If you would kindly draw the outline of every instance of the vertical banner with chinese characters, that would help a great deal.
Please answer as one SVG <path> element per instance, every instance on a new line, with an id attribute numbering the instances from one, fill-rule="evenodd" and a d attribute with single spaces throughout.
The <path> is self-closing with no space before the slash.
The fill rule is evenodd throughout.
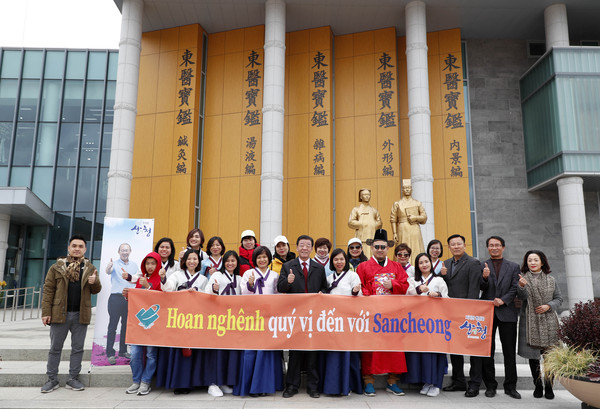
<path id="1" fill-rule="evenodd" d="M 336 246 L 344 248 L 349 238 L 354 235 L 354 230 L 348 227 L 349 212 L 358 204 L 358 191 L 362 188 L 371 189 L 371 205 L 378 209 L 385 229 L 390 230 L 389 215 L 392 204 L 400 199 L 401 175 L 399 118 L 398 113 L 398 64 L 396 48 L 396 33 L 394 27 L 335 37 L 335 182 L 336 208 Z"/>
<path id="2" fill-rule="evenodd" d="M 104 224 L 100 265 L 98 276 L 102 284 L 102 289 L 97 298 L 94 332 L 92 351 L 91 364 L 96 366 L 123 365 L 129 365 L 128 349 L 125 342 L 128 304 L 121 294 L 123 289 L 135 287 L 121 277 L 124 272 L 133 275 L 139 271 L 142 260 L 152 250 L 154 233 L 154 219 L 133 219 L 105 217 Z"/>
<path id="3" fill-rule="evenodd" d="M 242 135 L 243 139 L 242 169 L 241 173 L 245 176 L 254 175 L 259 175 L 261 167 L 260 161 L 261 153 L 261 146 L 260 142 L 262 134 L 262 78 L 264 54 L 262 49 L 253 49 L 244 51 L 244 110 Z"/>
<path id="4" fill-rule="evenodd" d="M 172 237 L 178 250 L 185 244 L 186 235 L 194 223 L 196 192 L 196 172 L 201 121 L 200 103 L 204 30 L 197 24 L 189 25 L 143 33 L 140 60 L 139 83 L 133 157 L 133 175 L 131 187 L 130 217 L 155 220 L 155 232 L 157 237 Z"/>
<path id="5" fill-rule="evenodd" d="M 177 136 L 174 148 L 175 155 L 174 164 L 174 173 L 179 174 L 189 174 L 191 163 L 191 156 L 189 139 L 193 134 L 193 96 L 192 99 L 192 106 L 190 106 L 190 98 L 193 94 L 195 81 L 193 81 L 197 74 L 197 55 L 188 49 L 185 49 L 179 56 L 177 78 L 177 106 L 178 110 L 176 114 L 175 127 L 175 132 Z"/>
<path id="6" fill-rule="evenodd" d="M 314 238 L 323 237 L 333 238 L 333 230 L 332 143 L 333 120 L 332 115 L 332 33 L 329 26 L 287 33 L 286 46 L 286 68 L 284 158 L 283 230 L 289 239 L 309 232 Z"/>
<path id="7" fill-rule="evenodd" d="M 253 229 L 258 235 L 260 222 L 262 136 L 263 118 L 262 114 L 264 70 L 264 25 L 208 35 L 206 81 L 205 124 L 203 138 L 200 227 L 208 237 L 216 235 L 221 236 L 227 249 L 238 249 L 240 236 L 242 230 Z"/>

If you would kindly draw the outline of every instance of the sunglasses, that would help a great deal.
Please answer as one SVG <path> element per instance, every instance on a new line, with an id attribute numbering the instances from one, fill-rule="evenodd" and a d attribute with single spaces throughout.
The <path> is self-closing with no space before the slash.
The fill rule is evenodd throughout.
<path id="1" fill-rule="evenodd" d="M 397 253 L 396 256 L 403 257 L 408 257 L 411 256 L 407 253 Z"/>
<path id="2" fill-rule="evenodd" d="M 349 246 L 350 251 L 351 250 L 354 250 L 361 249 L 362 246 L 356 245 L 354 246 Z"/>
<path id="3" fill-rule="evenodd" d="M 374 245 L 373 247 L 377 250 L 384 250 L 388 248 L 388 246 L 386 245 Z"/>

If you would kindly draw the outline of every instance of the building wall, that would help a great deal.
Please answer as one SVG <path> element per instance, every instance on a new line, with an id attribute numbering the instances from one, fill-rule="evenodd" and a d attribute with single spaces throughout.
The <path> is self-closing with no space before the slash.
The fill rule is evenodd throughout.
<path id="1" fill-rule="evenodd" d="M 565 297 L 562 307 L 568 307 L 567 292 L 557 188 L 551 191 L 527 192 L 524 144 L 519 89 L 519 78 L 536 61 L 527 57 L 527 45 L 525 41 L 511 40 L 466 40 L 468 61 L 468 78 L 470 93 L 471 123 L 477 217 L 478 247 L 481 260 L 488 255 L 485 245 L 485 239 L 492 235 L 501 235 L 507 242 L 505 257 L 521 264 L 525 252 L 530 249 L 540 249 L 548 256 L 549 263 Z M 600 293 L 600 244 L 595 239 L 600 233 L 599 192 L 585 192 L 585 202 L 595 294 Z"/>

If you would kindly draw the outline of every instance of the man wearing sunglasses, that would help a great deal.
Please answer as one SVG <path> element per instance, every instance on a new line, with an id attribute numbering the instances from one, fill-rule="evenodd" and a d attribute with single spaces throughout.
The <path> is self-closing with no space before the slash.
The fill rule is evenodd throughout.
<path id="1" fill-rule="evenodd" d="M 371 246 L 373 256 L 368 260 L 358 265 L 357 272 L 361 280 L 363 295 L 367 296 L 374 295 L 406 294 L 409 286 L 406 273 L 400 264 L 387 258 L 388 249 L 394 245 L 394 241 L 388 241 L 387 230 L 377 229 L 373 239 L 368 239 L 366 244 Z M 388 374 L 386 391 L 398 396 L 404 395 L 403 391 L 397 384 L 399 373 L 407 372 L 404 352 L 363 352 L 361 358 L 363 379 L 365 384 L 364 395 L 369 396 L 375 396 L 374 379 L 374 374 Z"/>

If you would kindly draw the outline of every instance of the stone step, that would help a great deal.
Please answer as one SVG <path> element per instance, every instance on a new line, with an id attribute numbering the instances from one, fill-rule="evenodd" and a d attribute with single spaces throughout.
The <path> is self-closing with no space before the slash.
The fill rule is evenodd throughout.
<path id="1" fill-rule="evenodd" d="M 0 366 L 0 387 L 40 387 L 46 382 L 46 361 L 1 361 Z M 92 366 L 89 361 L 83 361 L 80 379 L 86 386 L 99 387 L 123 387 L 131 384 L 131 371 L 129 365 L 113 366 Z M 533 389 L 533 385 L 528 365 L 518 363 L 517 369 L 518 379 L 517 390 Z M 59 366 L 59 380 L 63 386 L 68 378 L 69 361 L 62 361 Z M 503 364 L 496 364 L 496 377 L 501 391 L 504 378 Z M 385 376 L 377 376 L 375 388 L 385 388 L 386 380 Z M 451 383 L 450 376 L 446 375 L 444 384 Z M 467 375 L 469 370 L 469 365 L 466 361 L 464 369 Z M 451 364 L 447 372 L 451 374 Z M 404 387 L 410 389 L 408 385 Z"/>

